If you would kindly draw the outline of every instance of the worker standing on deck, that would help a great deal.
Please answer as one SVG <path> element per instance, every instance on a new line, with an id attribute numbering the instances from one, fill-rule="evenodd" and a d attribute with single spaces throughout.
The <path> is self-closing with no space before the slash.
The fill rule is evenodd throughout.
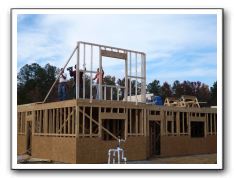
<path id="1" fill-rule="evenodd" d="M 67 98 L 66 89 L 67 75 L 68 74 L 64 73 L 64 69 L 62 68 L 61 68 L 59 76 L 59 80 L 58 91 L 58 96 L 60 101 L 62 101 L 66 99 Z"/>
<path id="2" fill-rule="evenodd" d="M 92 79 L 95 80 L 96 78 L 96 85 L 97 83 L 96 88 L 96 98 L 97 100 L 101 99 L 99 95 L 99 83 L 100 81 L 102 85 L 103 83 L 104 71 L 102 68 L 101 72 L 98 67 L 97 72 L 94 78 Z"/>
<path id="3" fill-rule="evenodd" d="M 73 76 L 74 81 L 73 86 L 73 98 L 75 98 L 76 94 L 76 65 L 73 67 L 75 68 L 73 71 L 72 67 L 70 67 L 66 70 L 69 70 L 69 73 L 72 78 Z M 80 69 L 79 82 L 79 86 L 78 84 L 79 90 L 79 97 L 82 98 L 83 96 L 83 73 L 85 73 L 81 70 Z M 86 70 L 86 69 L 87 68 L 83 69 Z"/>

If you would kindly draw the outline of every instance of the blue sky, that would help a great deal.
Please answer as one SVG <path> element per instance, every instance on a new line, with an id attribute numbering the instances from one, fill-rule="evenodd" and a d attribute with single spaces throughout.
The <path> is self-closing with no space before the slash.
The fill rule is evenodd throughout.
<path id="1" fill-rule="evenodd" d="M 48 63 L 58 67 L 62 67 L 75 47 L 77 41 L 84 41 L 141 51 L 146 53 L 147 83 L 155 79 L 159 80 L 161 84 L 166 81 L 171 84 L 176 80 L 182 81 L 186 80 L 195 81 L 200 81 L 212 86 L 213 82 L 217 80 L 217 22 L 216 15 L 202 14 L 193 15 L 189 14 L 140 14 L 92 14 L 84 15 L 80 14 L 60 15 L 44 14 L 34 15 L 18 15 L 17 24 L 17 66 L 18 70 L 26 64 L 30 64 L 36 62 L 43 66 Z M 119 76 L 119 70 L 122 65 L 117 63 L 112 60 L 105 72 L 106 74 Z"/>

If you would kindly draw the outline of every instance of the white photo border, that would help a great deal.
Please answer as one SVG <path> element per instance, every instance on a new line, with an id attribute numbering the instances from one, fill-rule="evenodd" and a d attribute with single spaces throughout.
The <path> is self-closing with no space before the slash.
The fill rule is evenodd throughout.
<path id="1" fill-rule="evenodd" d="M 11 69 L 12 73 L 11 77 L 11 89 L 12 93 L 11 98 L 12 105 L 11 112 L 11 132 L 12 136 L 11 145 L 11 163 L 12 169 L 84 169 L 131 169 L 197 169 L 223 169 L 223 123 L 223 55 L 223 8 L 185 8 L 187 9 L 179 8 L 170 8 L 166 9 L 162 8 L 103 8 L 79 8 L 75 9 L 71 8 L 60 8 L 62 9 L 54 8 L 15 8 L 11 10 Z M 23 14 L 100 14 L 104 14 L 174 14 L 217 14 L 217 92 L 217 154 L 217 164 L 121 164 L 117 165 L 109 164 L 17 164 L 17 16 Z"/>

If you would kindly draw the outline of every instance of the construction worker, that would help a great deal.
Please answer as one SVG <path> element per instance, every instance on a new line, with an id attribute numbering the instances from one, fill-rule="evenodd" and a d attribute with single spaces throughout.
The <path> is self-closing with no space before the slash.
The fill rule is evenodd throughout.
<path id="1" fill-rule="evenodd" d="M 60 101 L 62 101 L 66 99 L 67 98 L 66 89 L 67 75 L 68 74 L 64 73 L 64 69 L 62 68 L 61 68 L 59 76 L 59 80 L 58 91 L 58 96 Z"/>
<path id="2" fill-rule="evenodd" d="M 97 83 L 96 88 L 96 98 L 97 100 L 101 99 L 99 95 L 99 83 L 100 81 L 102 85 L 103 81 L 104 73 L 103 68 L 100 73 L 99 69 L 98 67 L 97 72 L 94 78 L 92 79 L 95 80 L 96 78 L 96 85 Z"/>
<path id="3" fill-rule="evenodd" d="M 70 76 L 74 78 L 73 89 L 73 93 L 74 93 L 73 97 L 75 98 L 76 94 L 76 65 L 73 67 L 75 68 L 73 71 L 72 67 L 68 68 Z M 82 98 L 83 96 L 83 73 L 84 73 L 81 69 L 79 73 L 80 74 L 79 77 L 79 86 L 78 84 L 79 90 L 79 97 Z M 86 71 L 86 68 L 85 69 Z"/>

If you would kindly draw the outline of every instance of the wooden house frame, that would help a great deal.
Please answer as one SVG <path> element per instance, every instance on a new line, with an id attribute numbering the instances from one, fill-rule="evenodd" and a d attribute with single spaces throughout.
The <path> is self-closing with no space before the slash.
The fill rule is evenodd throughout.
<path id="1" fill-rule="evenodd" d="M 128 160 L 143 160 L 147 159 L 153 155 L 164 156 L 171 156 L 186 155 L 208 153 L 216 153 L 217 149 L 216 133 L 217 133 L 217 108 L 190 108 L 149 105 L 142 102 L 133 102 L 125 100 L 105 100 L 105 98 L 98 100 L 91 98 L 80 98 L 76 94 L 76 99 L 57 102 L 46 103 L 47 95 L 44 102 L 22 105 L 17 106 L 17 154 L 30 153 L 32 157 L 49 159 L 65 163 L 107 163 L 107 154 L 109 149 L 117 147 L 119 137 L 125 140 L 123 147 Z M 145 54 L 134 51 L 97 45 L 96 45 L 101 51 L 101 55 L 122 58 L 127 61 L 127 57 L 133 52 L 142 56 L 141 61 L 143 65 L 141 72 L 141 76 L 130 76 L 131 72 L 125 72 L 128 79 L 139 79 L 145 84 L 146 79 Z M 145 86 L 141 88 L 142 101 L 145 101 Z M 129 94 L 126 81 L 125 86 L 125 99 Z M 91 43 L 78 42 L 78 46 L 82 44 L 88 45 Z M 107 48 L 120 51 L 110 52 Z M 79 62 L 80 56 L 78 55 L 77 65 L 79 66 Z M 75 92 L 79 93 L 79 88 L 77 87 Z M 91 74 L 95 71 L 85 71 Z M 81 49 L 75 47 L 75 51 Z M 129 67 L 125 65 L 125 69 Z M 101 95 L 103 91 L 99 91 Z M 101 63 L 99 65 L 101 69 Z"/>

